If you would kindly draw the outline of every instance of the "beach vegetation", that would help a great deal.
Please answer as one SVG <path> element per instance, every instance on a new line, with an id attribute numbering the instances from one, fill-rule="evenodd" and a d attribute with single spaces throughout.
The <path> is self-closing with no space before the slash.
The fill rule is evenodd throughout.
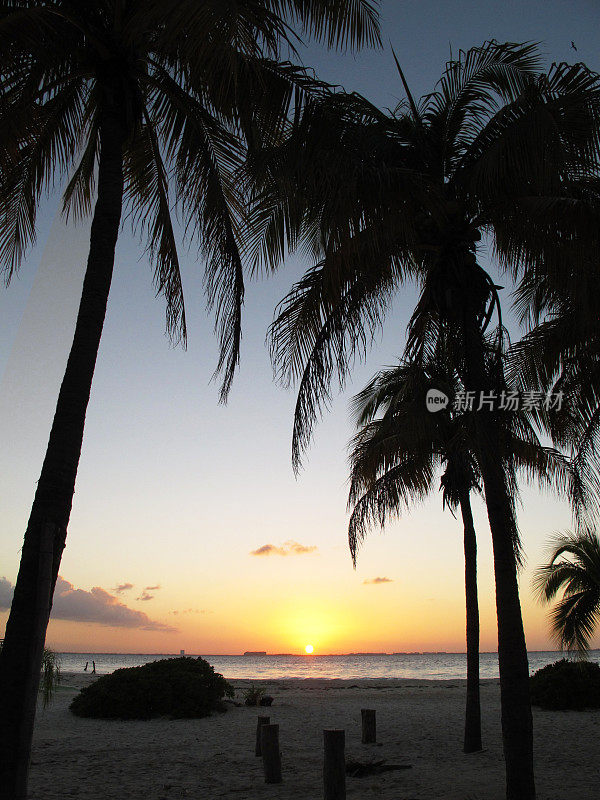
<path id="1" fill-rule="evenodd" d="M 82 689 L 70 704 L 70 709 L 76 716 L 109 719 L 148 719 L 158 717 L 181 718 L 193 718 L 209 716 L 213 711 L 225 711 L 224 697 L 234 697 L 234 687 L 203 658 L 180 657 L 160 660 L 137 667 L 123 668 L 101 677 Z"/>
<path id="2" fill-rule="evenodd" d="M 54 697 L 57 689 L 61 681 L 61 666 L 60 657 L 52 650 L 48 648 L 44 648 L 42 662 L 40 685 L 40 692 L 42 700 L 42 705 L 44 709 L 50 704 Z"/>
<path id="3" fill-rule="evenodd" d="M 546 666 L 536 671 L 530 680 L 531 700 L 533 705 L 550 710 L 579 710 L 600 708 L 600 665 L 591 661 L 563 659 Z"/>
<path id="4" fill-rule="evenodd" d="M 266 693 L 265 689 L 257 687 L 250 687 L 243 692 L 244 702 L 246 706 L 260 706 L 262 699 Z"/>
<path id="5" fill-rule="evenodd" d="M 371 0 L 283 0 L 242 0 L 233 4 L 199 3 L 195 0 L 105 0 L 96 3 L 73 0 L 6 0 L 0 4 L 0 269 L 7 284 L 16 273 L 36 234 L 38 207 L 56 187 L 62 187 L 62 209 L 69 220 L 91 219 L 90 246 L 75 330 L 22 548 L 20 565 L 0 658 L 0 685 L 12 687 L 0 694 L 0 784 L 11 798 L 25 798 L 37 693 L 45 636 L 70 516 L 90 394 L 112 280 L 116 244 L 123 219 L 127 219 L 142 242 L 150 262 L 154 288 L 166 305 L 166 331 L 174 343 L 186 343 L 187 328 L 174 215 L 189 247 L 203 262 L 208 307 L 213 310 L 219 346 L 218 373 L 222 379 L 220 397 L 225 401 L 239 360 L 245 272 L 242 257 L 247 229 L 241 183 L 235 178 L 249 148 L 276 141 L 290 110 L 316 82 L 312 74 L 280 59 L 281 52 L 295 54 L 299 40 L 293 27 L 330 47 L 353 48 L 380 43 L 376 3 Z"/>

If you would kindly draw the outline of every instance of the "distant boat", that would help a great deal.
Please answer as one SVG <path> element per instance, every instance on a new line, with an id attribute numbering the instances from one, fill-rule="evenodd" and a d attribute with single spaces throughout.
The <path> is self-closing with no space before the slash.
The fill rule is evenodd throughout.
<path id="1" fill-rule="evenodd" d="M 242 655 L 247 656 L 266 656 L 268 652 L 264 651 L 247 651 Z"/>

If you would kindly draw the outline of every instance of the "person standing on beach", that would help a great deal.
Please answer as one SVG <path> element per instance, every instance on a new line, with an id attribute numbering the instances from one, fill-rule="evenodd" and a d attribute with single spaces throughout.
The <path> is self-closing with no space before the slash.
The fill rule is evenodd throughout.
<path id="1" fill-rule="evenodd" d="M 84 671 L 87 671 L 88 667 L 89 661 L 86 661 L 86 664 L 84 668 Z"/>
<path id="2" fill-rule="evenodd" d="M 96 670 L 95 661 L 92 661 L 93 668 L 92 669 L 92 674 L 96 674 Z"/>

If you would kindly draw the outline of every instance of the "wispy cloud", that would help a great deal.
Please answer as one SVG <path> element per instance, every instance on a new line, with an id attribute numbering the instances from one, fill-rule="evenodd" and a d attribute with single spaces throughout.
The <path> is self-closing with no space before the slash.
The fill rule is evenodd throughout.
<path id="1" fill-rule="evenodd" d="M 124 592 L 128 591 L 132 589 L 134 585 L 131 583 L 124 583 L 117 585 L 114 590 L 116 594 L 120 594 Z"/>
<path id="2" fill-rule="evenodd" d="M 384 584 L 394 582 L 393 579 L 386 577 L 376 577 L 371 579 L 367 579 L 363 581 L 363 584 L 370 585 Z"/>
<path id="3" fill-rule="evenodd" d="M 135 599 L 138 601 L 148 601 L 153 599 L 154 595 L 153 594 L 149 594 L 146 590 L 143 590 L 142 594 Z"/>
<path id="4" fill-rule="evenodd" d="M 174 632 L 178 630 L 169 625 L 153 620 L 145 613 L 129 608 L 116 597 L 100 587 L 95 587 L 88 591 L 75 588 L 73 584 L 59 576 L 56 583 L 51 618 L 117 627 L 155 631 Z M 9 608 L 12 600 L 13 587 L 6 578 L 0 578 L 0 608 Z"/>
<path id="5" fill-rule="evenodd" d="M 148 586 L 144 587 L 144 591 L 157 591 L 161 589 L 161 585 L 155 585 L 153 586 Z"/>
<path id="6" fill-rule="evenodd" d="M 303 545 L 292 540 L 287 540 L 282 546 L 278 546 L 271 544 L 266 544 L 253 551 L 249 552 L 251 556 L 268 556 L 275 555 L 279 556 L 300 555 L 312 553 L 318 550 L 317 546 L 311 546 Z"/>

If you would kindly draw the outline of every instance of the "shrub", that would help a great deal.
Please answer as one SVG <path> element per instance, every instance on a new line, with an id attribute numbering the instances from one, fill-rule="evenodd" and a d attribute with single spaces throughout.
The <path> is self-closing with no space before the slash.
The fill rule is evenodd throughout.
<path id="1" fill-rule="evenodd" d="M 587 708 L 600 708 L 600 666 L 596 663 L 585 661 L 570 661 L 563 659 L 539 670 L 530 678 L 531 700 L 532 704 L 546 709 L 559 710 L 581 710 Z"/>
<path id="2" fill-rule="evenodd" d="M 246 706 L 260 706 L 261 700 L 265 694 L 265 690 L 261 688 L 254 687 L 250 687 L 244 691 L 244 701 Z"/>
<path id="3" fill-rule="evenodd" d="M 154 717 L 167 716 L 171 718 L 194 718 L 208 716 L 214 710 L 222 711 L 227 710 L 221 699 L 234 696 L 234 688 L 202 658 L 182 657 L 157 661 L 138 667 L 120 669 L 95 681 L 81 690 L 69 706 L 73 713 L 81 717 L 132 719 L 149 719 Z"/>

